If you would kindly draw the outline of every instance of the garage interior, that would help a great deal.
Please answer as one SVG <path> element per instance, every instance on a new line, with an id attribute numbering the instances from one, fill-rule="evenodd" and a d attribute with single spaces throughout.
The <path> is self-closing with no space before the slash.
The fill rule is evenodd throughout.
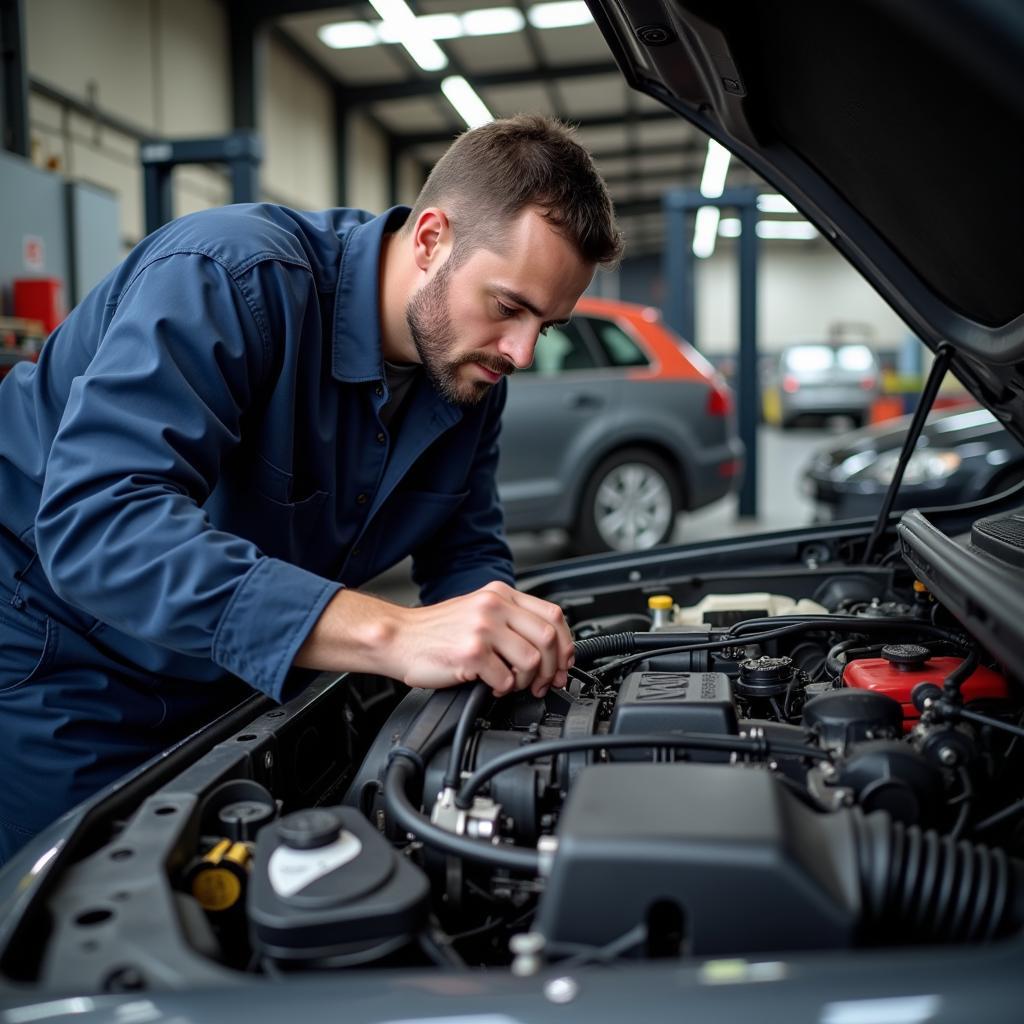
<path id="1" fill-rule="evenodd" d="M 592 295 L 653 306 L 737 387 L 741 366 L 740 214 L 717 196 L 748 195 L 757 207 L 756 299 L 749 300 L 757 355 L 745 357 L 757 382 L 741 394 L 748 449 L 757 428 L 755 491 L 679 516 L 675 540 L 696 540 L 739 529 L 779 528 L 809 522 L 814 510 L 802 492 L 800 474 L 813 451 L 851 425 L 839 418 L 788 432 L 757 417 L 779 351 L 796 342 L 855 338 L 873 349 L 893 392 L 884 412 L 905 411 L 900 398 L 918 392 L 923 371 L 921 349 L 902 323 L 799 214 L 737 160 L 654 100 L 628 88 L 585 4 L 433 0 L 342 4 L 293 0 L 143 0 L 2 0 L 4 152 L 0 161 L 0 269 L 7 363 L 33 352 L 54 325 L 135 243 L 164 219 L 236 200 L 262 200 L 308 210 L 343 205 L 377 211 L 412 200 L 434 162 L 456 134 L 482 119 L 530 111 L 555 115 L 574 125 L 609 185 L 627 245 L 619 268 L 596 275 Z M 564 536 L 514 536 L 517 557 L 526 565 L 560 555 Z M 40 281 L 27 308 L 25 279 Z M 404 569 L 381 585 L 401 588 Z"/>

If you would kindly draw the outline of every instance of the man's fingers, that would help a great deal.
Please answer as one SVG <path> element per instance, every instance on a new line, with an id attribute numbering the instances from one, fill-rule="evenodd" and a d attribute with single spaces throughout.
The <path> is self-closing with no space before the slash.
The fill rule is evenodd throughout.
<path id="1" fill-rule="evenodd" d="M 539 655 L 539 662 L 536 666 L 535 678 L 548 685 L 553 683 L 558 672 L 564 670 L 565 665 L 561 664 L 559 646 L 559 635 L 555 625 L 516 605 L 510 609 L 508 617 L 508 626 L 527 642 Z"/>
<path id="2" fill-rule="evenodd" d="M 571 633 L 560 608 L 552 603 L 513 590 L 510 600 L 520 608 L 552 626 L 555 631 L 555 639 L 552 647 L 555 653 L 557 671 L 564 671 L 574 663 L 575 648 Z"/>

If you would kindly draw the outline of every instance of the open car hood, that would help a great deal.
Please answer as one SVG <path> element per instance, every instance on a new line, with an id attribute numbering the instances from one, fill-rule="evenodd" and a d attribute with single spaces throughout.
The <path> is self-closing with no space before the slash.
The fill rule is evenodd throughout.
<path id="1" fill-rule="evenodd" d="M 789 198 L 850 261 L 933 351 L 946 341 L 955 349 L 952 369 L 968 389 L 1020 438 L 1024 438 L 1024 7 L 1016 0 L 853 0 L 840 4 L 803 0 L 587 0 L 627 80 L 714 137 Z"/>

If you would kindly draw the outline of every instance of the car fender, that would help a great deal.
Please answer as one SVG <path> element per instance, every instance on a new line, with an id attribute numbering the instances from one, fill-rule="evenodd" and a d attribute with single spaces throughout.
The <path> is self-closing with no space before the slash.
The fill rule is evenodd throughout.
<path id="1" fill-rule="evenodd" d="M 664 454 L 678 470 L 684 506 L 693 487 L 694 449 L 695 439 L 684 423 L 657 408 L 650 409 L 642 419 L 638 419 L 634 408 L 626 412 L 615 412 L 594 420 L 579 433 L 567 450 L 562 466 L 562 479 L 568 483 L 559 501 L 559 519 L 567 523 L 574 522 L 586 484 L 597 465 L 610 454 L 625 447 L 646 447 Z"/>

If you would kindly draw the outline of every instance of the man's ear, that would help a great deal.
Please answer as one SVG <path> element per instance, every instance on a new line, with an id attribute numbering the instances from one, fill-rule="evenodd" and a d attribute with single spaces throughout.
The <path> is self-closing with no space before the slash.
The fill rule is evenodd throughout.
<path id="1" fill-rule="evenodd" d="M 432 263 L 443 262 L 451 247 L 452 239 L 451 225 L 444 211 L 436 207 L 429 207 L 420 214 L 413 228 L 413 237 L 414 259 L 418 268 L 426 272 Z"/>

